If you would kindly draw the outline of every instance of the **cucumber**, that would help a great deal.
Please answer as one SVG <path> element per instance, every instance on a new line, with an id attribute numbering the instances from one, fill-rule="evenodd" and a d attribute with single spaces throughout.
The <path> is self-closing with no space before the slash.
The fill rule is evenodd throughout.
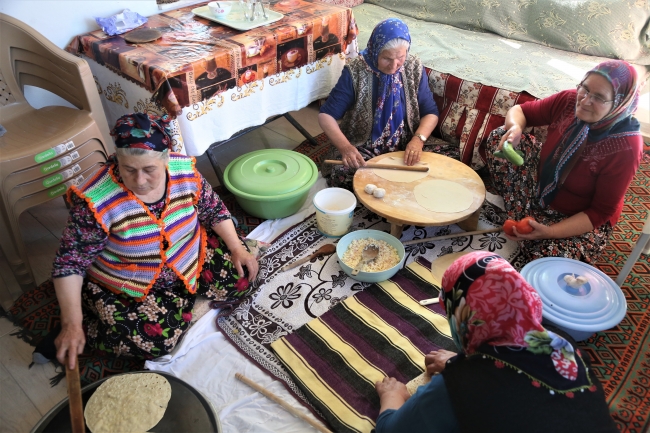
<path id="1" fill-rule="evenodd" d="M 517 166 L 520 166 L 524 164 L 523 152 L 519 150 L 515 150 L 512 146 L 510 142 L 506 141 L 503 145 L 501 150 L 494 152 L 494 156 L 507 159 L 508 161 Z"/>

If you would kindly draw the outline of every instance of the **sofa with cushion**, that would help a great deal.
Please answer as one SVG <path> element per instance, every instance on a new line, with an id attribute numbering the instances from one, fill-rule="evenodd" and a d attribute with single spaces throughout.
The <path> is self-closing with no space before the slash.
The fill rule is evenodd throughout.
<path id="1" fill-rule="evenodd" d="M 359 29 L 358 40 L 360 50 L 364 48 L 374 26 L 386 17 L 398 17 L 408 24 L 412 38 L 411 51 L 421 58 L 429 75 L 429 82 L 441 113 L 435 135 L 453 148 L 462 161 L 477 170 L 485 165 L 482 146 L 491 130 L 504 124 L 504 115 L 513 105 L 575 87 L 589 69 L 608 58 L 624 59 L 635 65 L 645 81 L 650 71 L 650 9 L 646 0 L 590 0 L 582 1 L 546 0 L 328 0 L 351 6 Z M 650 123 L 646 107 L 639 119 L 646 128 Z M 545 128 L 537 128 L 531 132 L 543 140 Z M 646 83 L 643 97 L 650 99 Z"/>

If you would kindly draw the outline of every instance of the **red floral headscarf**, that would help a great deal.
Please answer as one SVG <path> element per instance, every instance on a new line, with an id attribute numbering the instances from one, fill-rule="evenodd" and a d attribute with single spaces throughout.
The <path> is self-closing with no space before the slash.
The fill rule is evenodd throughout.
<path id="1" fill-rule="evenodd" d="M 525 349 L 536 355 L 550 355 L 557 372 L 567 379 L 575 380 L 578 370 L 573 348 L 569 342 L 560 336 L 546 329 L 541 325 L 542 317 L 542 302 L 534 288 L 503 258 L 495 254 L 487 252 L 473 252 L 456 260 L 443 275 L 441 297 L 449 321 L 453 339 L 460 349 L 467 355 L 474 353 L 481 345 L 504 346 L 514 349 Z"/>

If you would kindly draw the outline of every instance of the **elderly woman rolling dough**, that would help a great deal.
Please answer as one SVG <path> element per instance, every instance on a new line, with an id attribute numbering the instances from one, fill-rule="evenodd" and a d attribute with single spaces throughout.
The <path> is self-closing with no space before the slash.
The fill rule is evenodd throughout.
<path id="1" fill-rule="evenodd" d="M 328 158 L 342 160 L 345 166 L 323 167 L 323 172 L 330 185 L 351 189 L 354 172 L 368 160 L 378 155 L 401 150 L 405 151 L 404 161 L 408 166 L 419 162 L 422 152 L 426 150 L 425 143 L 438 122 L 438 111 L 421 61 L 414 55 L 408 53 L 411 41 L 409 31 L 405 23 L 395 17 L 379 22 L 372 32 L 366 49 L 359 56 L 346 65 L 340 78 L 319 113 L 319 123 L 333 145 Z M 336 123 L 341 118 L 341 124 Z"/>
<path id="2" fill-rule="evenodd" d="M 209 184 L 196 169 L 194 158 L 170 152 L 171 144 L 167 117 L 136 113 L 121 117 L 112 131 L 117 149 L 106 165 L 80 185 L 68 191 L 72 209 L 54 263 L 52 275 L 58 301 L 61 308 L 61 327 L 45 338 L 34 352 L 46 359 L 56 358 L 63 363 L 68 354 L 80 354 L 85 346 L 113 356 L 124 356 L 149 359 L 169 353 L 189 326 L 196 294 L 202 294 L 216 301 L 242 297 L 249 292 L 249 282 L 256 278 L 259 264 L 237 235 L 229 212 Z"/>

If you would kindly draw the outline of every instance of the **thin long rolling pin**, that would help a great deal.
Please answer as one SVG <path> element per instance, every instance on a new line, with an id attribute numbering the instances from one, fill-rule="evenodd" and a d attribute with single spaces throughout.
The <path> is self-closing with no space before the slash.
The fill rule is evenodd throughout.
<path id="1" fill-rule="evenodd" d="M 492 233 L 504 231 L 502 227 L 494 228 L 483 230 L 472 231 L 466 232 L 461 232 L 452 234 L 428 238 L 412 240 L 402 242 L 403 245 L 409 245 L 416 244 L 438 240 L 442 240 L 452 238 L 464 236 L 476 235 Z"/>
<path id="2" fill-rule="evenodd" d="M 276 395 L 251 380 L 240 373 L 235 373 L 236 378 L 271 400 L 277 403 L 293 415 L 305 421 L 322 433 L 332 433 L 332 432 L 320 424 L 302 413 Z"/>
<path id="3" fill-rule="evenodd" d="M 421 172 L 429 172 L 429 166 L 407 166 L 384 164 L 370 163 L 366 163 L 366 165 L 359 168 L 391 169 L 396 170 L 408 171 Z M 339 160 L 326 160 L 323 162 L 327 164 L 338 165 L 344 165 L 343 161 Z"/>

